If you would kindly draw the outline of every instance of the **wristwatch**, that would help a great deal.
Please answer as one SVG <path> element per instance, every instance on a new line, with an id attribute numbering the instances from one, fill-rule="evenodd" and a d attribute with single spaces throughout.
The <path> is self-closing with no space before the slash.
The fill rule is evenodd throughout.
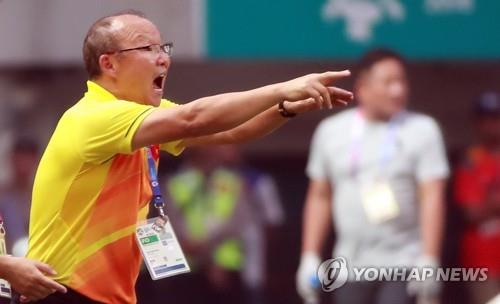
<path id="1" fill-rule="evenodd" d="M 296 116 L 298 114 L 291 112 L 287 111 L 285 107 L 284 106 L 284 102 L 286 101 L 282 101 L 279 103 L 278 110 L 280 114 L 280 115 L 286 118 L 291 118 Z"/>

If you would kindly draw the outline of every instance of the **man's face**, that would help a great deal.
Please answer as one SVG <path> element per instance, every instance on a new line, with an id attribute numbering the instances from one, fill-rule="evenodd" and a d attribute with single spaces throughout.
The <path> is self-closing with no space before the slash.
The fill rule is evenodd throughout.
<path id="1" fill-rule="evenodd" d="M 358 97 L 361 104 L 376 115 L 390 118 L 405 107 L 408 99 L 408 85 L 404 66 L 398 60 L 392 59 L 385 59 L 376 63 L 360 78 L 358 86 Z"/>
<path id="2" fill-rule="evenodd" d="M 120 96 L 116 97 L 132 101 L 155 106 L 159 105 L 162 97 L 165 81 L 170 63 L 170 59 L 168 55 L 162 52 L 157 52 L 151 49 L 141 49 L 116 53 L 116 83 Z M 119 34 L 120 41 L 119 46 L 121 50 L 152 45 L 162 45 L 161 35 L 155 26 L 148 20 L 135 16 L 122 16 L 120 20 L 124 25 Z"/>

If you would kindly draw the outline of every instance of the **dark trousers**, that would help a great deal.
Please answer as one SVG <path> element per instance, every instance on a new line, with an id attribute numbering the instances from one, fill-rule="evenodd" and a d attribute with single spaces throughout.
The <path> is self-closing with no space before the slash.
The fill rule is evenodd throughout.
<path id="1" fill-rule="evenodd" d="M 90 304 L 101 303 L 92 300 L 82 295 L 71 289 L 66 287 L 68 292 L 65 294 L 60 293 L 56 292 L 56 293 L 50 295 L 44 299 L 37 301 L 28 303 L 45 304 Z M 13 291 L 12 301 L 11 299 L 11 304 L 20 304 L 19 298 L 19 294 Z"/>
<path id="2" fill-rule="evenodd" d="M 228 285 L 224 286 L 215 286 L 214 282 L 209 278 L 204 270 L 200 269 L 187 274 L 184 274 L 156 281 L 152 281 L 147 272 L 141 273 L 136 285 L 136 290 L 139 304 L 162 304 L 166 303 L 185 304 L 211 303 L 224 304 L 244 304 L 248 302 L 244 295 L 241 280 L 238 273 L 232 272 L 226 275 Z M 261 302 L 258 304 L 266 304 Z"/>
<path id="3" fill-rule="evenodd" d="M 412 304 L 416 303 L 415 297 L 412 297 L 407 294 L 406 288 L 407 282 L 347 282 L 345 285 L 337 289 L 332 292 L 333 299 L 335 304 L 342 304 L 346 303 L 353 304 Z"/>

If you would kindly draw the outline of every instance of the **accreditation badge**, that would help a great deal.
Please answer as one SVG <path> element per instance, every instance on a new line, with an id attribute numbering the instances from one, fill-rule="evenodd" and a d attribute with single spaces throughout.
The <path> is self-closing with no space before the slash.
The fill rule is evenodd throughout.
<path id="1" fill-rule="evenodd" d="M 365 213 L 369 221 L 375 224 L 379 224 L 394 218 L 399 215 L 400 210 L 394 194 L 388 182 L 386 181 L 373 181 L 375 182 L 369 183 L 362 187 L 362 202 Z"/>
<path id="2" fill-rule="evenodd" d="M 5 233 L 3 233 L 3 228 L 0 227 L 0 255 L 5 255 L 7 254 L 5 238 Z"/>
<path id="3" fill-rule="evenodd" d="M 5 280 L 0 278 L 0 298 L 6 298 L 10 299 L 11 297 L 11 288 L 9 283 Z M 0 255 L 6 255 L 7 253 L 5 239 L 5 230 L 4 230 L 2 222 L 0 218 Z"/>
<path id="4" fill-rule="evenodd" d="M 157 280 L 167 277 L 189 272 L 190 269 L 173 229 L 167 217 L 166 221 L 161 217 L 156 217 L 139 223 L 136 229 L 136 239 L 148 270 L 153 280 Z"/>
<path id="5" fill-rule="evenodd" d="M 10 299 L 11 297 L 11 288 L 9 283 L 5 280 L 0 278 L 0 298 L 5 298 Z"/>

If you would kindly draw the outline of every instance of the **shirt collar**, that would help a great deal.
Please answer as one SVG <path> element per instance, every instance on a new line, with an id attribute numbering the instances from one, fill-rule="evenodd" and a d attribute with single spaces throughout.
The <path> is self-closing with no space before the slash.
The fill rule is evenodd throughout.
<path id="1" fill-rule="evenodd" d="M 117 100 L 117 98 L 111 93 L 101 86 L 96 83 L 92 81 L 88 80 L 87 83 L 87 90 L 86 95 L 88 96 L 90 95 L 94 99 L 101 101 Z"/>

